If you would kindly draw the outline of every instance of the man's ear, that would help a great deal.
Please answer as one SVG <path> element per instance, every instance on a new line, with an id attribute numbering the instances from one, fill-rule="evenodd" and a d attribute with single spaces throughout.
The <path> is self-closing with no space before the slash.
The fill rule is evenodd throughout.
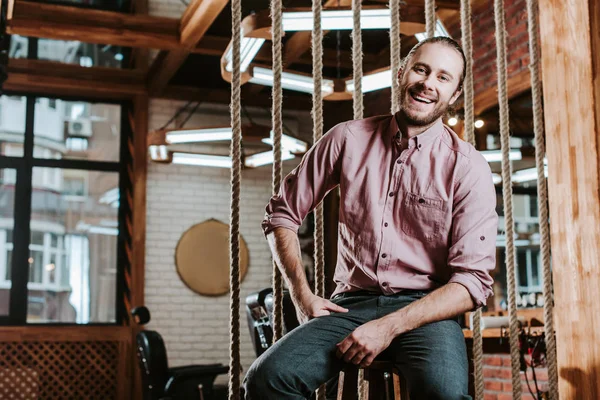
<path id="1" fill-rule="evenodd" d="M 463 90 L 461 86 L 460 88 L 457 89 L 455 93 L 451 98 L 449 102 L 449 105 L 453 105 L 455 103 L 462 93 Z"/>

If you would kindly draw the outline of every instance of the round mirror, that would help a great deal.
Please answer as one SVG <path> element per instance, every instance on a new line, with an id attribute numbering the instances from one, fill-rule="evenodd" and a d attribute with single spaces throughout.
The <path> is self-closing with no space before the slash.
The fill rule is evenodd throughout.
<path id="1" fill-rule="evenodd" d="M 192 290 L 200 295 L 215 296 L 229 293 L 229 270 L 230 266 L 229 255 L 229 225 L 216 220 L 212 219 L 193 226 L 183 233 L 178 243 L 175 254 L 176 269 L 183 282 Z M 246 243 L 240 234 L 240 283 L 247 273 L 249 256 Z"/>

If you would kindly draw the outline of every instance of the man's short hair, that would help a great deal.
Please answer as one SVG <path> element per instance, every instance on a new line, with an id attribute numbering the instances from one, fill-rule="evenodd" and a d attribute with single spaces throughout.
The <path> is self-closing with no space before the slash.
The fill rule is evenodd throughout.
<path id="1" fill-rule="evenodd" d="M 466 75 L 466 57 L 462 48 L 458 42 L 453 39 L 449 37 L 443 36 L 438 36 L 436 37 L 428 38 L 418 43 L 411 49 L 407 55 L 401 62 L 401 68 L 404 69 L 408 63 L 410 59 L 419 48 L 426 44 L 433 43 L 439 43 L 447 46 L 457 51 L 461 55 L 463 62 L 463 68 L 459 83 L 457 90 L 461 90 L 463 85 L 464 80 Z"/>

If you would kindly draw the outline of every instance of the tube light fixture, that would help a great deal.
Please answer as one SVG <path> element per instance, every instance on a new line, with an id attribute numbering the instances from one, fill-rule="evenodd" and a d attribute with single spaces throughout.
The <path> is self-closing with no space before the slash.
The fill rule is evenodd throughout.
<path id="1" fill-rule="evenodd" d="M 521 183 L 530 181 L 537 180 L 537 168 L 529 168 L 522 170 L 516 171 L 512 176 L 512 182 L 517 183 Z M 544 174 L 546 178 L 548 174 L 547 167 L 544 167 Z"/>
<path id="2" fill-rule="evenodd" d="M 267 151 L 265 152 L 257 153 L 246 157 L 244 165 L 247 167 L 254 168 L 265 165 L 273 163 L 274 160 L 272 151 Z M 296 157 L 288 151 L 282 151 L 282 161 L 294 159 Z"/>
<path id="3" fill-rule="evenodd" d="M 282 134 L 282 148 L 284 152 L 295 153 L 304 153 L 307 151 L 308 147 L 307 143 L 292 137 Z M 266 144 L 273 146 L 273 131 L 271 131 L 271 137 L 262 139 L 261 141 Z"/>
<path id="4" fill-rule="evenodd" d="M 175 164 L 179 164 L 199 166 L 219 167 L 224 168 L 232 168 L 232 159 L 228 156 L 220 156 L 188 153 L 174 152 L 172 155 L 172 162 Z"/>
<path id="5" fill-rule="evenodd" d="M 459 120 L 455 117 L 450 117 L 448 120 L 448 124 L 449 126 L 453 126 L 457 125 L 458 121 Z"/>
<path id="6" fill-rule="evenodd" d="M 387 69 L 379 72 L 364 75 L 362 78 L 362 92 L 364 93 L 382 89 L 384 88 L 391 87 L 392 81 L 392 73 L 391 69 Z M 355 88 L 353 78 L 345 81 L 346 86 L 346 90 L 351 93 L 353 92 Z"/>
<path id="7" fill-rule="evenodd" d="M 351 30 L 353 26 L 353 17 L 352 10 L 326 10 L 322 12 L 321 25 L 323 30 Z M 362 30 L 369 29 L 389 29 L 391 25 L 390 10 L 386 7 L 381 9 L 367 9 L 361 10 L 361 16 L 360 21 Z M 311 31 L 313 27 L 313 16 L 312 12 L 284 12 L 282 18 L 282 24 L 284 32 L 303 31 Z"/>
<path id="8" fill-rule="evenodd" d="M 434 35 L 435 37 L 442 36 L 451 37 L 441 21 L 437 19 Z M 424 41 L 427 37 L 426 31 L 422 33 L 419 33 L 415 34 L 415 36 L 419 42 Z"/>
<path id="9" fill-rule="evenodd" d="M 501 150 L 485 150 L 480 152 L 484 157 L 488 163 L 493 162 L 501 162 L 502 156 Z M 522 152 L 518 149 L 511 149 L 509 152 L 509 160 L 517 161 L 522 159 Z"/>
<path id="10" fill-rule="evenodd" d="M 266 40 L 262 38 L 243 37 L 242 33 L 240 53 L 241 57 L 241 67 L 240 65 L 241 72 L 245 72 L 252 61 Z M 225 59 L 227 63 L 225 68 L 228 72 L 232 72 L 233 68 L 232 63 L 232 46 L 230 45 L 225 55 Z"/>
<path id="11" fill-rule="evenodd" d="M 286 89 L 308 93 L 313 93 L 313 81 L 312 77 L 288 72 L 282 72 L 281 84 L 284 89 Z M 254 67 L 252 73 L 252 77 L 248 82 L 269 86 L 273 86 L 273 72 L 271 69 L 260 67 Z M 322 93 L 327 94 L 333 93 L 334 89 L 334 84 L 332 80 L 324 79 L 322 86 Z"/>
<path id="12" fill-rule="evenodd" d="M 216 141 L 232 140 L 232 131 L 231 127 L 224 127 L 222 128 L 192 129 L 188 130 L 179 130 L 167 132 L 165 138 L 167 143 L 171 144 L 184 143 L 209 142 Z"/>
<path id="13" fill-rule="evenodd" d="M 166 146 L 164 145 L 150 145 L 149 148 L 151 159 L 155 161 L 167 161 L 168 159 L 168 151 Z"/>
<path id="14" fill-rule="evenodd" d="M 492 180 L 494 185 L 502 182 L 502 178 L 500 174 L 496 173 L 492 173 Z"/>

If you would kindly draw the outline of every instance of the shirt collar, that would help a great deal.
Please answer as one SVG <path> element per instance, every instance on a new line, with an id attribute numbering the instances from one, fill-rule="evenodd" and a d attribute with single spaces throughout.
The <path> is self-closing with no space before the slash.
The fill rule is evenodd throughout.
<path id="1" fill-rule="evenodd" d="M 409 140 L 409 149 L 415 146 L 420 149 L 430 143 L 439 136 L 441 135 L 444 130 L 444 124 L 440 118 L 435 124 L 425 131 Z M 401 134 L 398 125 L 395 115 L 392 115 L 391 121 L 389 129 L 389 133 L 392 141 L 399 139 Z"/>

